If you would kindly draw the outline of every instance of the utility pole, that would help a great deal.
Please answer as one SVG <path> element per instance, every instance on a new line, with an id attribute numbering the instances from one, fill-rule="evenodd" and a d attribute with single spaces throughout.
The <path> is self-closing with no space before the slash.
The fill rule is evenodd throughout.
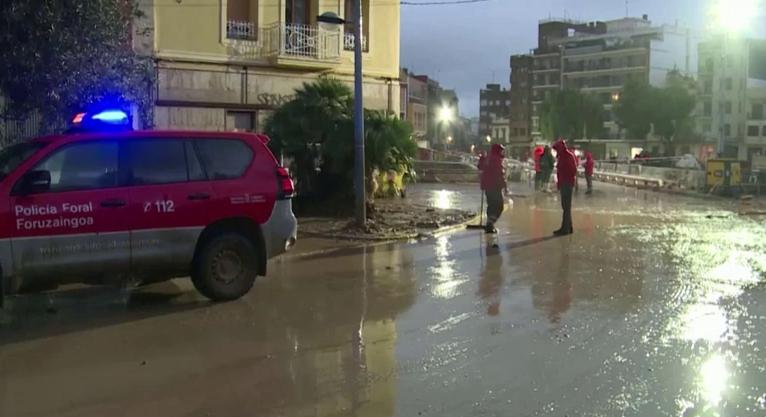
<path id="1" fill-rule="evenodd" d="M 362 61 L 362 17 L 361 13 L 362 9 L 361 4 L 362 0 L 354 0 L 354 59 L 355 63 L 354 78 L 355 82 L 354 95 L 354 130 L 355 152 L 355 169 L 354 182 L 356 206 L 356 221 L 359 226 L 366 226 L 366 199 L 365 166 L 364 124 L 363 105 L 363 84 Z"/>
<path id="2" fill-rule="evenodd" d="M 361 0 L 353 0 L 354 46 L 354 164 L 353 180 L 355 195 L 355 220 L 358 225 L 364 227 L 366 223 L 366 196 L 364 130 L 363 83 L 362 60 L 362 13 Z M 337 31 L 346 21 L 333 12 L 325 12 L 317 17 L 317 22 L 334 26 L 332 30 Z M 340 36 L 339 42 L 344 38 Z"/>

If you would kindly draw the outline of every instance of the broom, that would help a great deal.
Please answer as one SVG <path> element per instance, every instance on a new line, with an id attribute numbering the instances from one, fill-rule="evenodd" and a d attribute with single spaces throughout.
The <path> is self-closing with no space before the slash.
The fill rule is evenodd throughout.
<path id="1" fill-rule="evenodd" d="M 467 229 L 483 229 L 485 228 L 484 221 L 484 194 L 482 191 L 481 196 L 480 217 L 480 219 L 479 224 L 469 224 L 467 225 Z"/>

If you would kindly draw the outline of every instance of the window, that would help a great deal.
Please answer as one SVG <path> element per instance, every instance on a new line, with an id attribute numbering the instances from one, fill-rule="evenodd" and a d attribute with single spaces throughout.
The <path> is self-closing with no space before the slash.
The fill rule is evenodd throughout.
<path id="1" fill-rule="evenodd" d="M 4 178 L 16 169 L 20 165 L 29 158 L 36 152 L 44 147 L 44 144 L 32 142 L 24 142 L 7 147 L 0 151 L 0 179 Z"/>
<path id="2" fill-rule="evenodd" d="M 83 142 L 65 146 L 55 152 L 33 169 L 49 171 L 51 176 L 50 192 L 55 192 L 96 189 L 113 187 L 117 186 L 118 158 L 118 146 L 116 141 L 94 141 L 90 142 Z"/>
<path id="3" fill-rule="evenodd" d="M 482 106 L 486 106 L 487 104 L 487 100 L 483 99 L 482 101 L 481 99 L 480 105 Z"/>
<path id="4" fill-rule="evenodd" d="M 759 126 L 748 126 L 747 132 L 747 136 L 751 137 L 755 137 L 759 136 L 760 132 L 760 130 Z"/>
<path id="5" fill-rule="evenodd" d="M 344 49 L 349 50 L 353 50 L 354 43 L 353 41 L 354 27 L 353 4 L 353 0 L 345 0 L 345 17 L 346 23 L 344 27 L 344 31 L 347 36 L 347 41 L 344 41 Z M 364 52 L 368 51 L 369 45 L 370 7 L 370 0 L 362 0 L 361 4 L 362 10 L 362 26 L 361 30 L 363 39 L 368 41 L 362 43 L 362 48 Z M 350 41 L 348 41 L 348 36 L 350 36 Z"/>
<path id="6" fill-rule="evenodd" d="M 723 129 L 724 133 L 725 136 L 728 137 L 731 135 L 731 128 L 730 124 L 725 124 Z"/>
<path id="7" fill-rule="evenodd" d="M 706 80 L 704 83 L 704 94 L 712 94 L 713 83 L 712 80 Z"/>
<path id="8" fill-rule="evenodd" d="M 703 131 L 706 133 L 710 133 L 712 129 L 711 124 L 710 122 L 705 122 L 703 125 Z"/>
<path id="9" fill-rule="evenodd" d="M 188 170 L 188 177 L 190 181 L 194 181 L 205 180 L 206 178 L 205 172 L 200 161 L 192 141 L 185 141 L 185 153 Z"/>
<path id="10" fill-rule="evenodd" d="M 766 137 L 766 125 L 764 125 L 762 129 L 762 136 Z"/>
<path id="11" fill-rule="evenodd" d="M 712 102 L 708 101 L 704 103 L 704 116 L 710 117 L 712 114 Z"/>
<path id="12" fill-rule="evenodd" d="M 252 0 L 229 0 L 226 4 L 227 23 L 226 27 L 227 33 L 227 38 L 236 39 L 254 40 L 257 38 L 258 4 L 251 5 Z"/>
<path id="13" fill-rule="evenodd" d="M 732 78 L 726 78 L 724 82 L 725 88 L 727 91 L 731 91 L 733 88 L 733 82 Z"/>
<path id="14" fill-rule="evenodd" d="M 184 182 L 188 180 L 187 167 L 185 155 L 184 142 L 180 140 L 151 139 L 147 140 L 126 141 L 123 145 L 126 164 L 127 182 L 132 185 L 140 185 L 163 184 L 179 182 Z"/>
<path id="15" fill-rule="evenodd" d="M 217 180 L 232 179 L 242 176 L 252 160 L 253 154 L 252 149 L 244 143 L 238 140 L 222 139 L 211 139 L 209 140 L 199 140 L 195 141 L 196 147 L 203 166 L 209 179 Z"/>
<path id="16" fill-rule="evenodd" d="M 254 121 L 254 113 L 247 111 L 226 111 L 226 127 L 228 130 L 241 131 L 251 132 L 255 130 Z"/>
<path id="17" fill-rule="evenodd" d="M 732 103 L 728 101 L 724 103 L 724 110 L 725 114 L 731 114 L 732 112 Z"/>
<path id="18" fill-rule="evenodd" d="M 764 118 L 764 105 L 762 104 L 752 104 L 751 111 L 751 119 L 758 120 L 763 120 Z"/>

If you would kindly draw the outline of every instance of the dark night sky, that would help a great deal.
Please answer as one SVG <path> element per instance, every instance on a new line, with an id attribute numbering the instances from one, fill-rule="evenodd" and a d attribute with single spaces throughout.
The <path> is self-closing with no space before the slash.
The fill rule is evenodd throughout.
<path id="1" fill-rule="evenodd" d="M 626 10 L 625 0 L 490 0 L 483 3 L 458 5 L 418 6 L 402 6 L 402 16 L 401 65 L 419 73 L 425 73 L 439 80 L 444 87 L 457 89 L 461 105 L 461 113 L 465 116 L 478 116 L 478 97 L 480 88 L 493 80 L 507 87 L 509 83 L 509 57 L 513 54 L 527 52 L 536 46 L 538 19 L 550 17 L 566 17 L 584 21 L 607 20 L 624 17 Z M 654 25 L 679 23 L 691 27 L 698 41 L 709 15 L 709 3 L 713 0 L 629 0 L 629 15 L 635 18 L 647 13 Z M 764 36 L 764 27 L 759 27 L 757 35 Z"/>

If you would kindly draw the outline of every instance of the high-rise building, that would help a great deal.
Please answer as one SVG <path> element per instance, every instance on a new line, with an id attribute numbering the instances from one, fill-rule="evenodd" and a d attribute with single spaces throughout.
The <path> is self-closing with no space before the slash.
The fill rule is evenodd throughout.
<path id="1" fill-rule="evenodd" d="M 699 83 L 701 92 L 698 96 L 697 119 L 697 128 L 705 138 L 716 143 L 725 155 L 749 161 L 754 154 L 764 154 L 766 150 L 766 114 L 764 110 L 766 103 L 766 40 L 736 38 L 725 35 L 720 35 L 699 44 Z"/>
<path id="2" fill-rule="evenodd" d="M 480 90 L 480 120 L 479 135 L 483 137 L 486 136 L 492 136 L 492 129 L 493 121 L 497 119 L 506 119 L 510 116 L 511 100 L 510 91 L 504 88 L 499 84 L 487 84 L 485 88 Z"/>
<path id="3" fill-rule="evenodd" d="M 510 94 L 511 98 L 509 130 L 510 142 L 509 154 L 518 158 L 523 158 L 532 149 L 531 124 L 532 72 L 533 68 L 533 59 L 531 55 L 515 55 L 510 58 L 511 74 L 510 79 L 511 85 Z"/>
<path id="4" fill-rule="evenodd" d="M 653 26 L 646 15 L 641 18 L 627 18 L 609 21 L 584 23 L 565 19 L 552 19 L 541 21 L 538 28 L 538 47 L 533 51 L 532 104 L 531 124 L 533 140 L 548 141 L 553 138 L 542 138 L 540 117 L 543 102 L 554 90 L 573 89 L 596 96 L 604 106 L 606 139 L 621 139 L 621 131 L 614 119 L 611 109 L 629 80 L 642 80 L 656 86 L 663 86 L 669 72 L 675 70 L 687 75 L 694 72 L 694 49 L 690 42 L 690 35 L 688 30 L 679 26 Z"/>

